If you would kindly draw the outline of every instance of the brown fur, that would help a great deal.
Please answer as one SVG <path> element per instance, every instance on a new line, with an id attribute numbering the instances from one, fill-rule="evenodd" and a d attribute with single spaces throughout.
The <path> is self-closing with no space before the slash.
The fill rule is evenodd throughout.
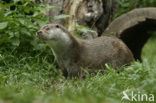
<path id="1" fill-rule="evenodd" d="M 56 24 L 51 24 L 47 25 L 47 28 L 49 25 L 50 29 L 56 29 L 55 26 L 57 25 L 62 31 L 59 33 L 66 33 L 69 37 L 71 41 L 72 42 L 68 45 L 62 46 L 65 48 L 60 48 L 56 49 L 51 46 L 51 48 L 52 48 L 58 63 L 64 72 L 67 71 L 69 77 L 77 76 L 81 76 L 83 75 L 83 71 L 82 68 L 90 71 L 94 71 L 100 69 L 101 67 L 105 67 L 106 62 L 107 63 L 109 63 L 115 68 L 124 65 L 131 64 L 129 63 L 135 61 L 131 52 L 128 48 L 122 41 L 115 37 L 111 36 L 104 36 L 91 40 L 79 40 L 77 39 L 72 35 L 63 27 L 61 25 Z M 45 32 L 43 30 L 46 26 L 39 30 L 43 32 Z M 42 36 L 45 36 L 45 34 L 42 34 Z M 65 44 L 67 43 L 62 43 Z"/>

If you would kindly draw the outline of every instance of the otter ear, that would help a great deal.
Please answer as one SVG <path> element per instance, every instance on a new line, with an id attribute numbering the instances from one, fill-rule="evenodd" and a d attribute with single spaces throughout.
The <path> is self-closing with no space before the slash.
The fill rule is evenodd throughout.
<path id="1" fill-rule="evenodd" d="M 56 25 L 56 28 L 59 28 L 59 25 Z"/>

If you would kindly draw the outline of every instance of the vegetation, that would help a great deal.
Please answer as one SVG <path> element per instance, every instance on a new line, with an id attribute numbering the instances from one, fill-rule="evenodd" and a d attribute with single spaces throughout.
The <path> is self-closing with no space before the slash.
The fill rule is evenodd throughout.
<path id="1" fill-rule="evenodd" d="M 154 0 L 117 0 L 119 5 L 119 7 L 118 12 L 117 12 L 115 17 L 120 16 L 120 15 L 129 11 L 135 8 L 148 7 L 155 7 L 156 5 L 156 1 Z"/>
<path id="2" fill-rule="evenodd" d="M 155 34 L 148 42 L 144 47 L 142 56 L 143 58 L 143 63 L 137 62 L 133 63 L 131 66 L 118 68 L 119 70 L 123 70 L 123 72 L 118 73 L 112 68 L 108 65 L 108 71 L 104 75 L 99 73 L 93 77 L 87 76 L 86 79 L 75 79 L 77 80 L 66 79 L 62 76 L 60 71 L 50 50 L 47 46 L 37 40 L 34 35 L 37 30 L 49 20 L 44 14 L 46 9 L 43 5 L 38 5 L 32 0 L 13 0 L 9 3 L 4 2 L 5 0 L 0 1 L 0 103 L 52 103 L 122 103 L 120 102 L 127 103 L 131 101 L 125 100 L 121 101 L 122 96 L 123 96 L 122 92 L 126 90 L 129 96 L 133 90 L 136 94 L 152 94 L 156 96 L 156 47 L 155 49 L 156 39 Z M 119 0 L 119 9 L 116 16 L 118 16 L 132 9 L 137 7 L 152 6 L 156 6 L 155 0 Z M 134 3 L 135 5 L 131 4 Z"/>

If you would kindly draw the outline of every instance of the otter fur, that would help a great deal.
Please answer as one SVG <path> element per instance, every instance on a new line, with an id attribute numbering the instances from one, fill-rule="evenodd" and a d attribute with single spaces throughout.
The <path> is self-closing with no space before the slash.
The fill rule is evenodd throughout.
<path id="1" fill-rule="evenodd" d="M 93 71 L 99 70 L 99 69 L 103 67 L 105 68 L 105 64 L 107 63 L 111 64 L 112 67 L 116 68 L 123 65 L 128 65 L 132 62 L 134 61 L 133 55 L 129 49 L 122 41 L 117 38 L 113 36 L 105 36 L 99 37 L 95 39 L 89 40 L 80 40 L 76 38 L 70 33 L 62 26 L 58 24 L 48 24 L 43 27 L 37 32 L 37 37 L 47 42 L 51 49 L 60 67 L 66 75 L 67 76 L 72 77 L 79 76 L 79 77 L 83 76 L 84 70 Z"/>

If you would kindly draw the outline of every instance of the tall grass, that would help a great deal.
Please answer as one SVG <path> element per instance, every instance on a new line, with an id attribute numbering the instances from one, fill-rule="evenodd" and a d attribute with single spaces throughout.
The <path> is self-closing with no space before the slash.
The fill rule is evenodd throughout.
<path id="1" fill-rule="evenodd" d="M 156 49 L 155 47 L 156 39 L 151 38 L 148 42 L 143 49 L 143 63 L 137 62 L 133 63 L 131 66 L 118 68 L 124 70 L 123 72 L 117 73 L 113 68 L 109 67 L 107 73 L 103 74 L 98 73 L 96 76 L 92 77 L 89 76 L 85 79 L 77 79 L 73 80 L 67 79 L 60 75 L 61 73 L 54 59 L 50 60 L 48 59 L 53 58 L 53 56 L 37 54 L 33 56 L 29 54 L 22 54 L 18 55 L 10 52 L 0 53 L 0 102 L 9 103 L 121 103 L 121 102 L 125 103 L 129 103 L 129 101 L 120 101 L 123 95 L 122 93 L 124 90 L 132 91 L 136 93 L 141 92 L 139 93 L 154 94 L 156 97 L 156 85 L 155 87 L 156 81 Z"/>

